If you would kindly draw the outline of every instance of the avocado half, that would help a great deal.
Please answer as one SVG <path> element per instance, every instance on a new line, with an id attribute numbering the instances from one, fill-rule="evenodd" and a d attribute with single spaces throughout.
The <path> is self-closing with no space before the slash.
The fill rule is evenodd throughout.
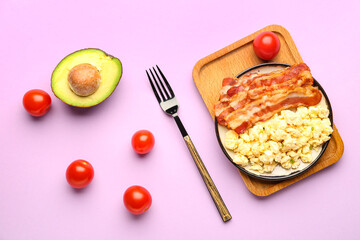
<path id="1" fill-rule="evenodd" d="M 94 106 L 100 103 L 110 96 L 118 84 L 122 75 L 122 65 L 119 59 L 107 54 L 102 50 L 93 48 L 89 48 L 74 52 L 65 57 L 56 67 L 52 74 L 51 85 L 53 93 L 62 101 L 70 105 L 78 107 L 89 107 Z M 99 86 L 95 92 L 88 96 L 79 96 L 70 87 L 68 79 L 70 71 L 76 66 L 81 64 L 90 64 L 95 67 L 99 71 L 101 78 Z"/>

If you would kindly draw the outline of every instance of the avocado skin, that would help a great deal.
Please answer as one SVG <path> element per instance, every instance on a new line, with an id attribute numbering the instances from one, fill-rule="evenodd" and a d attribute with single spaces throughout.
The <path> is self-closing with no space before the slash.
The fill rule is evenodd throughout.
<path id="1" fill-rule="evenodd" d="M 85 49 L 78 50 L 69 54 L 62 59 L 57 65 L 54 70 L 51 77 L 51 89 L 55 96 L 65 103 L 69 105 L 74 107 L 85 108 L 89 108 L 97 105 L 101 103 L 107 99 L 115 90 L 119 83 L 123 73 L 122 62 L 117 58 L 112 55 L 111 55 L 100 49 L 96 48 L 83 48 Z M 98 100 L 91 103 L 85 105 L 81 104 L 79 104 L 75 101 L 72 101 L 62 94 L 59 94 L 59 93 L 54 85 L 54 81 L 57 72 L 64 62 L 65 61 L 70 57 L 76 55 L 84 53 L 85 54 L 90 51 L 92 51 L 101 53 L 112 60 L 113 61 L 117 63 L 117 67 L 119 68 L 119 75 L 114 79 L 115 85 L 112 86 L 112 89 L 108 90 L 108 91 L 105 95 L 105 96 Z M 69 98 L 71 98 L 71 95 L 78 97 L 75 93 L 71 92 Z M 62 80 L 66 82 L 66 86 L 67 84 L 67 74 L 65 79 Z M 90 97 L 91 95 L 87 97 L 80 97 L 84 99 L 85 99 Z M 85 61 L 81 63 L 88 63 Z"/>

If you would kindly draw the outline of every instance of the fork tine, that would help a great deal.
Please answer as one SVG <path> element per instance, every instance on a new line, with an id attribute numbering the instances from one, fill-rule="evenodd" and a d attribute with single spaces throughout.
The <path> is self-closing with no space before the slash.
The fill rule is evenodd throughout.
<path id="1" fill-rule="evenodd" d="M 157 64 L 156 66 L 159 71 L 159 72 L 164 80 L 167 87 L 170 92 L 171 96 L 172 97 L 174 97 L 175 96 L 173 91 L 171 87 L 166 78 L 158 66 Z"/>
<path id="2" fill-rule="evenodd" d="M 157 86 L 158 91 L 156 92 L 160 93 L 161 97 L 162 97 L 162 101 L 165 101 L 166 100 L 165 96 L 164 96 L 162 91 L 157 81 L 156 80 L 156 79 L 151 69 L 149 69 L 150 72 L 152 76 L 152 80 L 154 81 L 156 86 Z"/>
<path id="3" fill-rule="evenodd" d="M 161 79 L 158 74 L 154 67 L 153 68 L 153 69 L 157 77 L 158 81 L 159 81 L 161 86 L 162 86 L 162 90 L 163 89 L 165 94 L 168 100 L 170 97 L 163 83 L 163 81 L 161 81 Z"/>
<path id="4" fill-rule="evenodd" d="M 158 102 L 160 103 L 161 101 L 161 99 L 157 92 L 155 87 L 152 81 L 150 76 L 147 71 L 146 69 L 146 73 L 148 77 L 150 83 L 153 91 L 155 95 Z"/>

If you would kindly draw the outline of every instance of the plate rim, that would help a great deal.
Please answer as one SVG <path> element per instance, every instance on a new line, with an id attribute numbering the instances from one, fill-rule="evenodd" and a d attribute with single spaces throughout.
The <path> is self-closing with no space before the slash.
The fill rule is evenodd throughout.
<path id="1" fill-rule="evenodd" d="M 216 137 L 219 144 L 223 152 L 229 161 L 242 172 L 249 176 L 260 180 L 271 181 L 271 182 L 288 180 L 298 176 L 304 173 L 316 164 L 321 157 L 324 153 L 328 145 L 332 135 L 332 132 L 330 135 L 330 139 L 324 143 L 322 149 L 316 158 L 307 166 L 304 169 L 296 171 L 288 175 L 282 176 L 271 176 L 257 175 L 249 171 L 233 162 L 231 157 L 228 153 L 221 141 L 220 138 L 217 120 L 216 115 L 214 119 L 215 127 Z M 290 67 L 290 64 L 275 62 L 269 63 L 264 63 L 253 66 L 243 71 L 235 76 L 237 78 L 255 69 L 266 66 L 279 66 Z M 333 114 L 331 104 L 329 99 L 325 91 L 318 81 L 313 77 L 314 83 L 313 85 L 318 87 L 324 96 L 329 109 L 329 117 L 332 129 L 333 127 Z"/>

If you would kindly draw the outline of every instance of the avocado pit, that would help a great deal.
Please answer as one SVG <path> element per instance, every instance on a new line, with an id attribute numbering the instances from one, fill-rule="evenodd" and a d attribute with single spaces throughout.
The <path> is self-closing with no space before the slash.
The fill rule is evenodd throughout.
<path id="1" fill-rule="evenodd" d="M 85 97 L 91 95 L 96 92 L 100 85 L 101 77 L 99 70 L 94 66 L 90 64 L 86 63 L 81 64 L 77 65 L 71 69 L 68 75 L 68 82 L 71 89 L 76 95 L 83 96 Z"/>

